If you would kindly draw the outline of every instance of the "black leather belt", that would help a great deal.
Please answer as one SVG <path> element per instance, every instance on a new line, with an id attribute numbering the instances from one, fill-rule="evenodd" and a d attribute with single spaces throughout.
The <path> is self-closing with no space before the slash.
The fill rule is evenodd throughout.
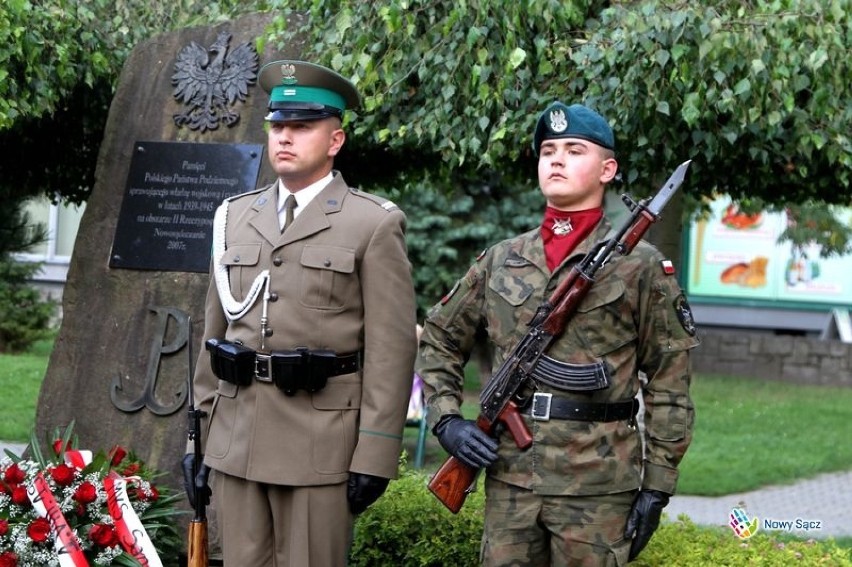
<path id="1" fill-rule="evenodd" d="M 353 373 L 359 371 L 361 358 L 359 353 L 342 354 L 342 355 L 331 353 L 325 356 L 306 349 L 298 349 L 294 351 L 288 351 L 284 353 L 274 353 L 278 359 L 282 354 L 291 355 L 286 360 L 286 364 L 296 367 L 303 367 L 307 369 L 319 364 L 327 365 L 327 377 Z M 256 380 L 263 382 L 272 382 L 271 361 L 273 355 L 260 353 L 256 353 L 254 373 Z"/>
<path id="2" fill-rule="evenodd" d="M 554 419 L 609 422 L 627 420 L 633 421 L 638 410 L 639 404 L 637 399 L 606 403 L 580 402 L 565 398 L 556 397 L 549 393 L 535 393 L 530 404 L 524 413 L 536 421 L 546 421 Z"/>

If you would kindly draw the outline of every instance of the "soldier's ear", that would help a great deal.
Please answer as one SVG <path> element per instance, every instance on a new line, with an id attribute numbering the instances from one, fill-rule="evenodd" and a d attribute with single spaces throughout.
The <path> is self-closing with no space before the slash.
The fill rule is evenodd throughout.
<path id="1" fill-rule="evenodd" d="M 344 130 L 340 128 L 335 128 L 330 134 L 330 144 L 328 152 L 328 157 L 333 157 L 337 155 L 345 143 L 346 135 Z"/>
<path id="2" fill-rule="evenodd" d="M 609 157 L 604 159 L 602 163 L 601 178 L 601 182 L 604 184 L 611 182 L 615 177 L 618 171 L 618 164 L 614 157 Z"/>

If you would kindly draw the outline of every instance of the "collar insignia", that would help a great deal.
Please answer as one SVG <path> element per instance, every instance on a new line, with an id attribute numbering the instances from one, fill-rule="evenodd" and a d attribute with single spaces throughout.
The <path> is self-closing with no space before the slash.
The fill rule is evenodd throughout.
<path id="1" fill-rule="evenodd" d="M 550 112 L 550 128 L 553 133 L 561 133 L 565 131 L 568 126 L 568 122 L 565 114 L 563 110 L 559 109 L 556 109 Z"/>

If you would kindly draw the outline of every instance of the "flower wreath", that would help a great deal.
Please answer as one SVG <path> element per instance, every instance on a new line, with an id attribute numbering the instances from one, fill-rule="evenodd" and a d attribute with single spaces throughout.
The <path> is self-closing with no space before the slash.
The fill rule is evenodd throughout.
<path id="1" fill-rule="evenodd" d="M 6 457 L 0 458 L 0 567 L 79 567 L 91 565 L 144 566 L 158 567 L 164 565 L 160 557 L 177 558 L 182 544 L 174 520 L 179 512 L 174 505 L 179 495 L 170 495 L 167 487 L 158 488 L 152 480 L 161 474 L 147 468 L 144 463 L 122 447 L 116 446 L 106 454 L 76 449 L 76 438 L 72 439 L 72 423 L 62 437 L 52 442 L 52 451 L 46 456 L 32 436 L 26 460 L 6 450 Z"/>

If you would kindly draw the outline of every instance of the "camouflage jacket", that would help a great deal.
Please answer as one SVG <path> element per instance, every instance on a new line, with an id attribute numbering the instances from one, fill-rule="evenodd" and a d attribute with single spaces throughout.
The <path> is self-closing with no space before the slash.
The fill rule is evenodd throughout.
<path id="1" fill-rule="evenodd" d="M 629 256 L 614 255 L 597 273 L 596 280 L 563 334 L 546 353 L 556 360 L 575 363 L 604 362 L 610 369 L 610 387 L 590 393 L 558 391 L 538 383 L 537 390 L 580 401 L 611 402 L 630 400 L 642 390 L 645 456 L 639 431 L 628 421 L 600 422 L 562 420 L 536 421 L 523 417 L 535 440 L 525 452 L 517 449 L 508 431 L 500 435 L 499 459 L 487 473 L 505 482 L 552 495 L 590 495 L 620 492 L 641 487 L 675 493 L 678 466 L 691 440 L 695 412 L 689 395 L 690 375 L 689 350 L 699 344 L 689 308 L 674 275 L 664 268 L 664 256 L 651 245 L 641 241 Z M 493 348 L 492 364 L 495 371 L 524 334 L 536 310 L 591 247 L 610 233 L 611 227 L 605 218 L 588 238 L 551 274 L 547 266 L 539 228 L 488 248 L 447 296 L 431 309 L 425 323 L 416 367 L 424 382 L 430 426 L 434 426 L 443 415 L 460 413 L 464 366 L 472 350 L 477 329 L 484 330 Z"/>

